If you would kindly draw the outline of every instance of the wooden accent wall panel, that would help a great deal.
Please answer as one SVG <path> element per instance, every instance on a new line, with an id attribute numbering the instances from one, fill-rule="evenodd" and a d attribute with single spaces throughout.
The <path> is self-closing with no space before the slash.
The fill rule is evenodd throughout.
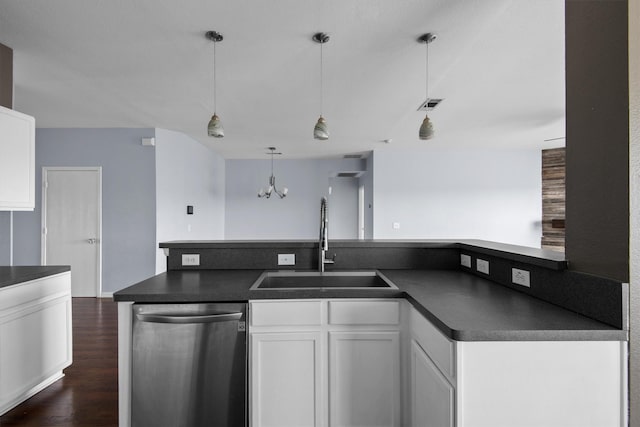
<path id="1" fill-rule="evenodd" d="M 5 45 L 0 44 L 0 106 L 3 106 L 7 108 L 13 108 L 13 50 Z"/>
<path id="2" fill-rule="evenodd" d="M 565 243 L 565 199 L 566 151 L 564 147 L 554 149 L 542 150 L 542 232 L 541 247 L 544 249 L 550 249 L 560 251 L 564 251 Z"/>

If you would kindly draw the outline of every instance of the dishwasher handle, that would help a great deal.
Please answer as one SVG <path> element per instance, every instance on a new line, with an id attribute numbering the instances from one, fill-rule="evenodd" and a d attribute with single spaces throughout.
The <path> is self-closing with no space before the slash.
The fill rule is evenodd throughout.
<path id="1" fill-rule="evenodd" d="M 144 322 L 157 323 L 182 324 L 211 323 L 239 320 L 243 314 L 242 312 L 219 312 L 215 313 L 198 315 L 188 314 L 167 314 L 153 313 L 149 314 L 139 313 L 136 314 L 137 319 Z"/>

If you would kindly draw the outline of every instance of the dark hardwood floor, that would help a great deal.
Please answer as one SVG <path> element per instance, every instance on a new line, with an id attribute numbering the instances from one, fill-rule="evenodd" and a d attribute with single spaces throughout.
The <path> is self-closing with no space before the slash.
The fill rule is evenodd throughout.
<path id="1" fill-rule="evenodd" d="M 0 417 L 0 426 L 42 427 L 55 426 L 78 426 L 85 427 L 118 426 L 117 353 L 117 304 L 110 299 L 80 298 L 73 298 L 72 306 L 73 328 L 73 365 L 65 370 L 65 377 Z"/>

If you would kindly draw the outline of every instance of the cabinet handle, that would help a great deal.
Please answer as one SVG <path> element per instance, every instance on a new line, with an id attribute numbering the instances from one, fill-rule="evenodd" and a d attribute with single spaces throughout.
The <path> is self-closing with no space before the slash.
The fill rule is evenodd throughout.
<path id="1" fill-rule="evenodd" d="M 242 312 L 233 312 L 231 313 L 218 313 L 202 315 L 180 314 L 144 314 L 140 313 L 136 314 L 137 319 L 141 321 L 155 323 L 187 324 L 196 323 L 211 323 L 238 320 L 242 317 Z"/>

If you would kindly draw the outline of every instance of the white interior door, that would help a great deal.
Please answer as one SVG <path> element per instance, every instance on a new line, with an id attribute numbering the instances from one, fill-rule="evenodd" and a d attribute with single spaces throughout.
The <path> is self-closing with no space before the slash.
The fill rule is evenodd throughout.
<path id="1" fill-rule="evenodd" d="M 42 265 L 71 265 L 72 297 L 93 297 L 100 296 L 101 290 L 101 168 L 43 168 L 43 204 Z"/>
<path id="2" fill-rule="evenodd" d="M 359 184 L 357 178 L 336 177 L 329 179 L 328 213 L 329 221 L 329 239 L 358 239 L 359 235 Z"/>

